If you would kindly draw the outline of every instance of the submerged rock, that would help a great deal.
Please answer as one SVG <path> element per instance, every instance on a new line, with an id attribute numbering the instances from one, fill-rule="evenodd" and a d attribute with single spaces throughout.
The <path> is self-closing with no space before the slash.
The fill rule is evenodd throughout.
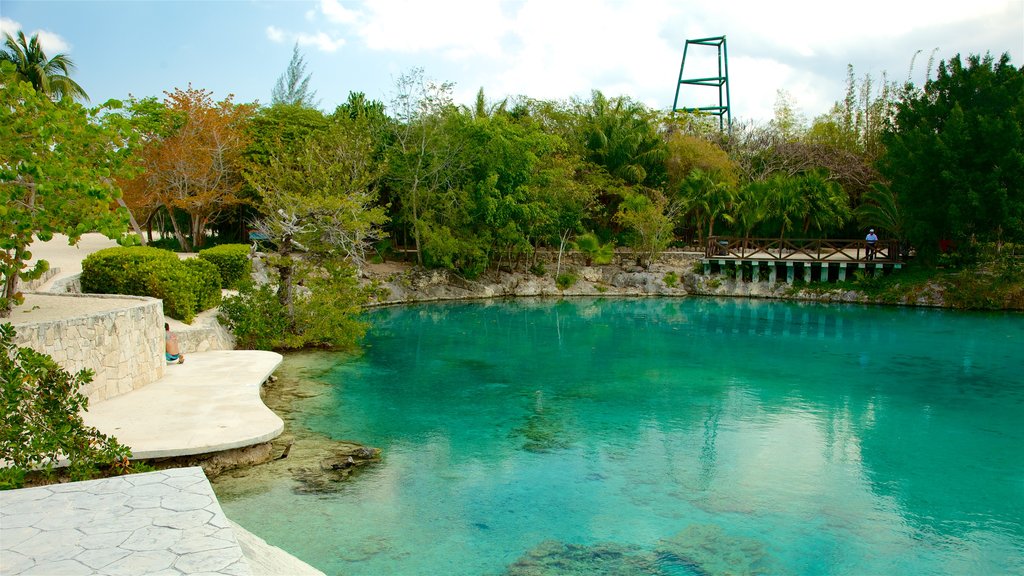
<path id="1" fill-rule="evenodd" d="M 527 552 L 507 568 L 505 576 L 551 576 L 558 575 L 603 576 L 656 576 L 666 574 L 659 568 L 657 556 L 638 547 L 611 543 L 600 543 L 589 546 L 565 543 L 554 540 L 546 540 Z"/>
<path id="2" fill-rule="evenodd" d="M 300 493 L 321 493 L 337 491 L 341 483 L 362 467 L 379 462 L 382 450 L 355 443 L 341 441 L 332 443 L 329 454 L 318 461 L 316 466 L 298 466 L 290 468 L 293 478 L 299 482 L 296 491 Z"/>
<path id="3" fill-rule="evenodd" d="M 756 539 L 729 535 L 720 526 L 708 524 L 693 524 L 671 537 L 660 541 L 657 547 L 658 554 L 663 558 L 675 558 L 680 562 L 693 568 L 700 574 L 711 576 L 746 576 L 780 574 L 781 568 L 768 553 L 763 542 Z"/>

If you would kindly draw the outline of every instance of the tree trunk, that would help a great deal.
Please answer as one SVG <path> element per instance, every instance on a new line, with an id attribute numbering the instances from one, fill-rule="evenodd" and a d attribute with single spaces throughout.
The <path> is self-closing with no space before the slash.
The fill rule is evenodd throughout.
<path id="1" fill-rule="evenodd" d="M 173 231 L 181 249 L 184 252 L 192 252 L 192 247 L 185 236 L 181 232 L 173 213 L 173 209 L 168 209 L 169 215 L 169 219 L 172 225 Z"/>
<path id="2" fill-rule="evenodd" d="M 133 214 L 122 198 L 118 198 L 117 202 L 121 207 L 125 209 L 128 214 L 131 226 L 135 233 L 139 237 L 140 243 L 143 246 L 147 244 L 147 240 L 143 233 L 141 228 L 138 223 Z"/>
<path id="3" fill-rule="evenodd" d="M 294 331 L 295 323 L 293 288 L 294 267 L 290 255 L 292 251 L 292 240 L 290 235 L 286 235 L 282 240 L 280 247 L 278 251 L 278 255 L 281 259 L 281 264 L 276 267 L 279 274 L 279 280 L 277 296 L 279 302 L 285 310 L 287 320 L 287 324 L 289 331 Z"/>
<path id="4" fill-rule="evenodd" d="M 566 229 L 564 233 L 561 236 L 556 268 L 556 278 L 560 273 L 560 269 L 563 252 L 565 247 L 570 230 Z"/>
<path id="5" fill-rule="evenodd" d="M 18 293 L 18 285 L 20 277 L 18 269 L 14 269 L 9 272 L 4 288 L 4 306 L 0 308 L 0 318 L 9 318 L 14 306 L 14 295 Z"/>

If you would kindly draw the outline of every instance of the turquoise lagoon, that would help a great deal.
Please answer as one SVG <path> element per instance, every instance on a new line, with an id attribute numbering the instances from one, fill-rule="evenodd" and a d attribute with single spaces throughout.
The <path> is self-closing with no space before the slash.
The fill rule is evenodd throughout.
<path id="1" fill-rule="evenodd" d="M 594 299 L 435 304 L 374 310 L 363 355 L 291 355 L 283 368 L 309 377 L 318 393 L 293 404 L 294 424 L 337 439 L 354 440 L 382 448 L 383 461 L 334 490 L 309 493 L 287 474 L 248 490 L 216 483 L 227 517 L 331 575 L 438 574 L 980 574 L 1024 573 L 1024 316 L 874 307 L 688 298 L 684 299 Z"/>

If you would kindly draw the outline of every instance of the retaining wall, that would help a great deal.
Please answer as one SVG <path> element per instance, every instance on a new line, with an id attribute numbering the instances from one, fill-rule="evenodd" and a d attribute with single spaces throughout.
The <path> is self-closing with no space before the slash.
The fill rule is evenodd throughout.
<path id="1" fill-rule="evenodd" d="M 29 318 L 20 322 L 13 318 L 16 330 L 15 343 L 49 355 L 63 368 L 72 373 L 87 368 L 94 371 L 94 379 L 82 390 L 91 402 L 101 401 L 142 387 L 163 377 L 165 367 L 163 313 L 162 300 L 152 298 L 118 295 L 80 295 L 72 294 L 50 295 L 39 294 L 29 297 L 71 299 L 65 303 L 70 312 L 62 318 L 34 321 Z M 104 309 L 104 299 L 117 300 L 116 305 L 108 306 Z"/>

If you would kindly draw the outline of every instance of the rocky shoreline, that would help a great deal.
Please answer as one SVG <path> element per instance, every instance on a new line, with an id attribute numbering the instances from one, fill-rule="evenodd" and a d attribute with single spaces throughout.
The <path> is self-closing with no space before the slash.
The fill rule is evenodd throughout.
<path id="1" fill-rule="evenodd" d="M 887 301 L 850 288 L 849 284 L 797 284 L 740 281 L 721 275 L 704 275 L 700 263 L 702 254 L 697 252 L 666 252 L 655 262 L 646 268 L 629 263 L 627 255 L 619 256 L 616 263 L 598 266 L 589 266 L 579 261 L 578 254 L 564 259 L 562 270 L 576 276 L 575 283 L 561 290 L 555 283 L 554 264 L 545 261 L 547 273 L 539 275 L 526 271 L 487 271 L 478 278 L 470 280 L 444 269 L 426 269 L 406 263 L 367 266 L 362 272 L 362 282 L 374 289 L 375 296 L 369 306 L 384 306 L 418 302 L 527 297 L 644 297 L 649 296 L 672 297 L 699 296 L 756 298 L 837 303 L 896 305 L 930 307 L 947 307 L 943 287 L 931 282 L 922 289 L 910 291 L 898 302 Z"/>

